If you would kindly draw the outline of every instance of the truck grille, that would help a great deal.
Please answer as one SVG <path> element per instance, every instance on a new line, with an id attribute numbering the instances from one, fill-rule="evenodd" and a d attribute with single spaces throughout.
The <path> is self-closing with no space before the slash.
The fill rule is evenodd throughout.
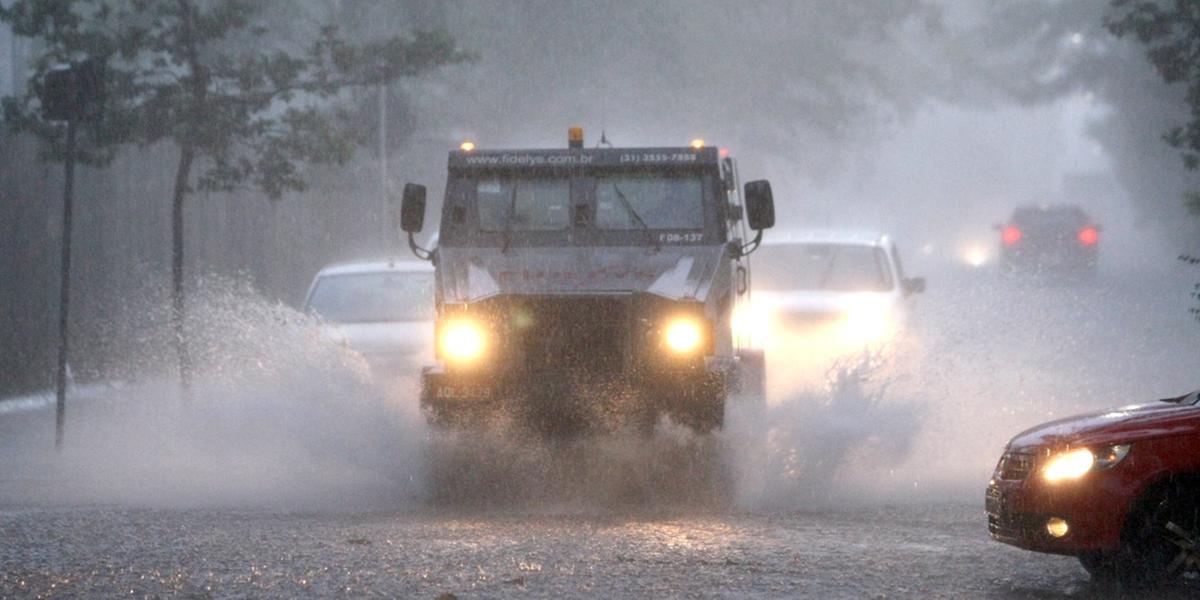
<path id="1" fill-rule="evenodd" d="M 628 340 L 631 323 L 629 302 L 622 298 L 577 297 L 573 298 L 531 299 L 515 303 L 510 308 L 509 315 L 510 325 L 517 352 L 516 360 L 519 367 L 529 371 L 563 371 L 597 373 L 617 373 L 625 368 Z"/>
<path id="2" fill-rule="evenodd" d="M 1023 480 L 1033 471 L 1036 462 L 1034 454 L 1018 452 L 1006 452 L 1001 459 L 997 469 L 997 473 L 1001 479 L 1010 480 Z"/>

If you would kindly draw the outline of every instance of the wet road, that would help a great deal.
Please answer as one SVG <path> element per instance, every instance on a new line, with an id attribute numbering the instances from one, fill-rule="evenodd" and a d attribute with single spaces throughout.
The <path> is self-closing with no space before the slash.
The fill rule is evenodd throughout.
<path id="1" fill-rule="evenodd" d="M 406 512 L 400 513 L 288 513 L 236 510 L 140 510 L 105 508 L 7 509 L 0 513 L 0 596 L 157 595 L 278 597 L 349 595 L 430 598 L 449 592 L 459 597 L 560 597 L 576 595 L 623 597 L 905 597 L 1080 598 L 1117 592 L 1093 585 L 1072 558 L 1035 556 L 987 540 L 978 504 L 937 504 L 921 506 L 756 514 L 547 514 Z"/>
<path id="2" fill-rule="evenodd" d="M 715 449 L 667 427 L 651 444 L 623 441 L 533 448 L 508 443 L 451 445 L 450 472 L 459 474 L 448 492 L 430 485 L 430 439 L 412 413 L 409 391 L 380 395 L 328 365 L 325 351 L 273 362 L 256 355 L 254 377 L 239 376 L 201 390 L 197 404 L 180 411 L 168 385 L 144 384 L 96 392 L 71 404 L 67 449 L 59 456 L 50 451 L 54 411 L 36 402 L 0 412 L 0 597 L 85 596 L 294 597 L 298 596 L 477 597 L 914 597 L 1063 598 L 1126 597 L 1120 591 L 1093 584 L 1073 559 L 1022 552 L 987 539 L 982 489 L 1004 442 L 1019 430 L 1049 418 L 1187 391 L 1198 383 L 1200 354 L 1193 351 L 1200 329 L 1187 314 L 1189 281 L 1174 273 L 1112 276 L 1088 285 L 1010 285 L 969 273 L 931 280 L 929 293 L 917 300 L 914 322 L 920 334 L 872 378 L 876 388 L 811 394 L 780 390 L 766 416 L 733 422 Z M 697 464 L 724 474 L 698 487 Z M 296 344 L 285 336 L 274 343 L 294 354 Z"/>

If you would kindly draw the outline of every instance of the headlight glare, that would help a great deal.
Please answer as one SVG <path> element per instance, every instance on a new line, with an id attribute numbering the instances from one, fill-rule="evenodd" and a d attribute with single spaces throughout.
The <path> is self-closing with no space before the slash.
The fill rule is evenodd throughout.
<path id="1" fill-rule="evenodd" d="M 852 342 L 860 342 L 869 343 L 878 341 L 886 337 L 890 323 L 885 313 L 866 310 L 850 312 L 843 323 L 843 332 L 846 339 Z"/>
<path id="2" fill-rule="evenodd" d="M 1061 453 L 1051 458 L 1044 469 L 1043 476 L 1049 482 L 1055 482 L 1068 479 L 1077 479 L 1089 471 L 1095 463 L 1095 458 L 1092 452 L 1086 448 L 1082 448 Z"/>
<path id="3" fill-rule="evenodd" d="M 868 295 L 852 298 L 846 302 L 842 310 L 844 315 L 841 326 L 841 333 L 844 341 L 855 344 L 869 344 L 883 341 L 889 337 L 893 326 L 892 317 L 892 309 L 886 300 Z"/>
<path id="4" fill-rule="evenodd" d="M 1094 451 L 1087 448 L 1080 448 L 1066 451 L 1053 456 L 1047 463 L 1043 470 L 1043 477 L 1049 482 L 1056 482 L 1064 480 L 1077 479 L 1092 470 L 1105 470 L 1111 468 L 1123 460 L 1128 454 L 1131 448 L 1131 444 L 1120 444 L 1098 448 Z"/>
<path id="5" fill-rule="evenodd" d="M 665 327 L 664 340 L 667 346 L 673 351 L 680 354 L 693 352 L 699 348 L 703 339 L 703 335 L 700 325 L 694 320 L 686 318 L 679 318 L 672 321 Z"/>
<path id="6" fill-rule="evenodd" d="M 483 353 L 485 346 L 485 338 L 481 327 L 472 321 L 466 320 L 457 320 L 447 323 L 443 328 L 439 339 L 441 353 L 445 358 L 457 362 L 470 362 L 478 358 Z"/>

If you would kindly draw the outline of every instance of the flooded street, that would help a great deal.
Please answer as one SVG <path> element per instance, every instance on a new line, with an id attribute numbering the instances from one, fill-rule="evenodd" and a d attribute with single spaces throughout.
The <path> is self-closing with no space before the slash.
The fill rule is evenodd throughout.
<path id="1" fill-rule="evenodd" d="M 920 338 L 857 385 L 823 392 L 775 389 L 765 414 L 733 415 L 725 432 L 707 441 L 663 423 L 653 440 L 634 437 L 541 443 L 501 435 L 461 437 L 430 434 L 399 390 L 383 399 L 335 366 L 318 373 L 305 361 L 329 357 L 321 349 L 229 378 L 242 388 L 215 386 L 183 412 L 171 407 L 171 385 L 156 384 L 86 389 L 71 406 L 67 447 L 60 456 L 51 451 L 53 416 L 49 403 L 33 397 L 0 413 L 0 597 L 100 594 L 291 597 L 298 595 L 513 597 L 609 596 L 774 597 L 965 597 L 1023 598 L 1122 597 L 1118 589 L 1095 585 L 1074 559 L 1021 551 L 989 540 L 981 495 L 1004 442 L 1019 430 L 1047 419 L 1186 391 L 1199 359 L 1185 347 L 1150 343 L 1174 327 L 1191 326 L 1185 295 L 1158 292 L 1181 286 L 1176 273 L 1145 274 L 1079 286 L 1015 285 L 974 272 L 936 278 L 914 312 Z M 319 392 L 318 383 L 339 393 L 335 403 Z M 1120 345 L 1102 343 L 1120 329 Z"/>
<path id="2" fill-rule="evenodd" d="M 1163 598 L 1191 596 L 1200 585 L 1200 24 L 1196 2 L 1105 0 L 618 1 L 614 0 L 0 0 L 0 599 L 97 597 L 700 598 Z"/>
<path id="3" fill-rule="evenodd" d="M 102 508 L 43 510 L 8 509 L 1 513 L 0 588 L 6 597 L 80 594 L 293 597 L 301 594 L 433 598 L 448 592 L 461 598 L 597 596 L 744 597 L 939 597 L 1046 598 L 1093 597 L 1098 591 L 1073 559 L 1035 556 L 988 541 L 981 512 L 977 504 L 932 504 L 861 509 L 769 513 L 675 514 L 668 510 L 626 514 L 525 514 L 510 512 L 456 514 L 452 511 L 341 513 L 286 513 L 234 510 L 163 511 Z"/>

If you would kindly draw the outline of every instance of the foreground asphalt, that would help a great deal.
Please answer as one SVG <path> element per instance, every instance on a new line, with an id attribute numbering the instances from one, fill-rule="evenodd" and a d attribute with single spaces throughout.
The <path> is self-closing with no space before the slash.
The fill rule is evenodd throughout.
<path id="1" fill-rule="evenodd" d="M 760 514 L 525 514 L 509 512 L 408 511 L 396 513 L 276 512 L 252 510 L 169 510 L 86 507 L 0 509 L 0 597 L 150 596 L 231 597 L 372 596 L 420 598 L 561 597 L 629 597 L 1064 598 L 1127 597 L 1118 590 L 1093 584 L 1073 559 L 1022 552 L 988 540 L 978 505 L 939 504 Z"/>

